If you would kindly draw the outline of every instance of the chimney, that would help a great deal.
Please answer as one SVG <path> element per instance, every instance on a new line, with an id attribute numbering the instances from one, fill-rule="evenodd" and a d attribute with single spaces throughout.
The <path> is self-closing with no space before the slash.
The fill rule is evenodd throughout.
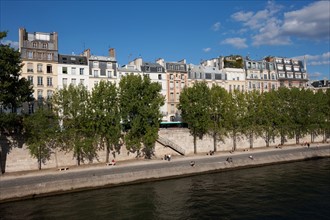
<path id="1" fill-rule="evenodd" d="M 109 51 L 109 57 L 111 57 L 115 58 L 116 57 L 115 50 L 114 48 L 110 48 Z"/>
<path id="2" fill-rule="evenodd" d="M 85 49 L 83 55 L 87 57 L 87 58 L 91 58 L 89 57 L 91 56 L 90 49 L 86 49 L 86 51 Z"/>

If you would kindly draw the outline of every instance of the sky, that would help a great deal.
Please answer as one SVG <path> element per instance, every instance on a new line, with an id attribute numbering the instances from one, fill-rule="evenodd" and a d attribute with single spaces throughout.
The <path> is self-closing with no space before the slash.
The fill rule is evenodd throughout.
<path id="1" fill-rule="evenodd" d="M 59 54 L 80 54 L 88 47 L 93 55 L 108 56 L 108 48 L 115 48 L 118 65 L 124 65 L 140 56 L 145 62 L 154 62 L 157 58 L 162 58 L 168 62 L 186 59 L 187 63 L 198 64 L 203 60 L 235 54 L 249 57 L 254 60 L 260 60 L 267 56 L 273 56 L 303 59 L 307 59 L 307 71 L 311 80 L 330 79 L 330 1 L 286 0 L 269 1 L 255 0 L 167 0 L 159 1 L 155 0 L 135 1 L 122 0 L 118 1 L 88 1 L 68 0 L 32 1 L 0 0 L 0 31 L 8 31 L 8 36 L 1 42 L 18 48 L 18 30 L 21 26 L 29 32 L 57 32 L 59 40 Z"/>

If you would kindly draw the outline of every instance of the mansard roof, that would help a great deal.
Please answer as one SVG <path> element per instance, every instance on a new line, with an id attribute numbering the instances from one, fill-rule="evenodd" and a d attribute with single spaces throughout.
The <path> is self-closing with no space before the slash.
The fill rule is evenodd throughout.
<path id="1" fill-rule="evenodd" d="M 65 55 L 59 54 L 58 58 L 58 62 L 61 64 L 67 64 L 84 65 L 88 65 L 87 57 L 83 56 L 75 55 Z"/>

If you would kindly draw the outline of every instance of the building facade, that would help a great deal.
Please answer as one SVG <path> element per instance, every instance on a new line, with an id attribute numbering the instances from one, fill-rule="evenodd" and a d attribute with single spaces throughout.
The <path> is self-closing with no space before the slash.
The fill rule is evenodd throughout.
<path id="1" fill-rule="evenodd" d="M 22 62 L 23 65 L 21 77 L 25 77 L 30 81 L 33 86 L 34 91 L 33 96 L 38 103 L 50 98 L 53 94 L 56 89 L 58 84 L 57 78 L 58 52 L 58 36 L 56 32 L 50 33 L 37 32 L 31 33 L 27 32 L 24 28 L 19 28 L 19 50 L 21 54 Z M 34 112 L 35 107 L 35 103 L 28 103 L 28 112 L 30 113 Z"/>
<path id="2" fill-rule="evenodd" d="M 60 53 L 59 57 L 58 66 L 58 89 L 62 89 L 67 86 L 71 84 L 75 86 L 80 85 L 78 84 L 84 85 L 88 90 L 89 78 L 89 70 L 88 61 L 87 57 L 83 56 L 75 55 L 61 55 Z"/>

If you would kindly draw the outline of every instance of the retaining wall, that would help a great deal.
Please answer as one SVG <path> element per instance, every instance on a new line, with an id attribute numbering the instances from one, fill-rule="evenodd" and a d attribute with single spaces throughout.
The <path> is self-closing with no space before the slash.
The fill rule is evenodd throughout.
<path id="1" fill-rule="evenodd" d="M 21 146 L 14 144 L 6 156 L 5 165 L 5 172 L 12 172 L 34 170 L 38 169 L 37 159 L 31 157 L 25 143 Z M 194 153 L 193 138 L 190 134 L 188 129 L 175 129 L 170 128 L 166 129 L 160 129 L 159 134 L 160 135 L 167 138 L 177 144 L 184 149 L 187 155 L 190 155 Z M 42 165 L 42 169 L 46 169 L 67 166 L 73 166 L 77 163 L 72 152 L 54 151 L 48 160 Z M 131 160 L 140 156 L 136 153 L 129 152 L 123 144 L 119 151 L 112 151 L 110 154 L 110 160 L 115 159 L 116 161 Z M 201 139 L 197 139 L 197 152 L 201 153 L 208 152 L 213 149 L 213 137 L 206 135 Z M 175 151 L 156 142 L 155 146 L 154 157 L 157 158 L 162 158 L 166 154 L 179 155 Z M 233 143 L 232 138 L 228 137 L 222 141 L 218 141 L 217 146 L 217 151 L 228 151 L 232 150 Z M 103 149 L 98 152 L 98 157 L 90 161 L 83 161 L 82 164 L 99 163 L 105 163 L 106 153 Z M 237 137 L 237 150 L 247 149 L 250 147 L 249 140 L 245 137 Z M 265 141 L 261 138 L 255 138 L 253 144 L 253 148 L 260 148 L 265 146 Z M 276 138 L 270 142 L 270 146 L 276 146 L 281 143 L 279 138 Z M 305 137 L 300 139 L 300 142 L 310 142 L 310 136 Z M 285 145 L 295 144 L 295 139 L 288 139 Z M 322 142 L 322 136 L 315 137 L 315 142 Z"/>

